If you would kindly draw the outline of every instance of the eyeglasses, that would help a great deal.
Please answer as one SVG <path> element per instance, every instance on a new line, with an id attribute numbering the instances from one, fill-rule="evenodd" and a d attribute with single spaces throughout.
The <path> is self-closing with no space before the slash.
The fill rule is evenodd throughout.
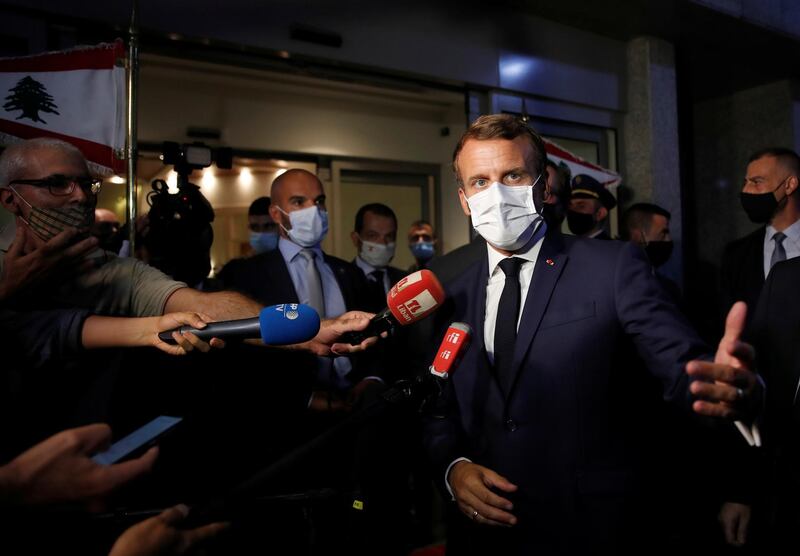
<path id="1" fill-rule="evenodd" d="M 83 191 L 92 194 L 96 194 L 100 191 L 102 184 L 102 180 L 98 178 L 94 178 L 87 176 L 67 176 L 56 174 L 42 179 L 21 179 L 12 181 L 9 185 L 17 184 L 30 185 L 38 187 L 47 187 L 50 193 L 55 196 L 66 196 L 72 194 L 75 189 L 76 184 L 80 186 Z"/>

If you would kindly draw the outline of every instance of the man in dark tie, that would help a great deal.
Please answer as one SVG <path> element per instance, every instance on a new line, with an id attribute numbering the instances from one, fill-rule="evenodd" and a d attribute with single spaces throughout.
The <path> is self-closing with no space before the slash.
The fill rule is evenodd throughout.
<path id="1" fill-rule="evenodd" d="M 665 398 L 687 413 L 752 420 L 752 399 L 760 399 L 761 390 L 738 338 L 743 324 L 743 307 L 736 306 L 715 360 L 658 284 L 641 249 L 624 242 L 600 242 L 565 236 L 546 226 L 540 212 L 546 192 L 544 144 L 538 135 L 510 114 L 479 117 L 463 135 L 456 148 L 453 161 L 462 208 L 486 243 L 484 256 L 444 285 L 453 308 L 450 320 L 466 322 L 475 330 L 472 344 L 448 384 L 436 413 L 445 417 L 427 420 L 426 444 L 434 466 L 434 477 L 452 496 L 464 518 L 455 523 L 448 540 L 453 554 L 552 554 L 620 553 L 648 538 L 642 494 L 637 484 L 636 449 L 640 440 L 630 432 L 640 394 L 621 360 L 632 341 L 643 357 L 650 373 L 660 380 Z M 757 431 L 740 421 L 744 437 L 753 440 Z M 720 420 L 720 428 L 731 429 L 734 425 Z"/>
<path id="2" fill-rule="evenodd" d="M 372 203 L 363 206 L 356 212 L 354 229 L 351 233 L 351 239 L 358 252 L 353 262 L 364 274 L 370 287 L 370 310 L 376 312 L 383 310 L 386 306 L 386 295 L 391 287 L 408 273 L 389 265 L 395 254 L 397 230 L 397 219 L 393 210 L 384 204 Z"/>
<path id="3" fill-rule="evenodd" d="M 328 215 L 325 205 L 326 196 L 321 182 L 314 174 L 302 169 L 290 169 L 275 179 L 271 188 L 270 218 L 278 224 L 280 236 L 277 248 L 244 260 L 225 276 L 225 287 L 244 292 L 266 305 L 296 302 L 307 304 L 315 308 L 322 318 L 334 317 L 353 309 L 364 309 L 366 302 L 363 296 L 366 286 L 362 273 L 345 261 L 324 253 L 320 245 L 328 232 Z M 320 358 L 318 362 L 317 385 L 319 389 L 311 403 L 312 408 L 326 409 L 353 386 L 352 366 L 348 358 Z"/>
<path id="4" fill-rule="evenodd" d="M 800 181 L 800 158 L 794 151 L 784 148 L 768 148 L 755 153 L 749 158 L 741 198 L 742 206 L 751 221 L 760 225 L 755 231 L 728 244 L 722 258 L 720 271 L 723 307 L 723 313 L 735 302 L 741 300 L 754 307 L 764 282 L 772 266 L 778 262 L 800 255 L 800 196 L 797 192 Z"/>

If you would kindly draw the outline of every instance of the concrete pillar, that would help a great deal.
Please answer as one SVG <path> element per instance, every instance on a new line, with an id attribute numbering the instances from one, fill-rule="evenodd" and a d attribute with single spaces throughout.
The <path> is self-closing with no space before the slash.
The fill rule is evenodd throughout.
<path id="1" fill-rule="evenodd" d="M 679 158 L 677 116 L 677 98 L 674 49 L 670 43 L 651 37 L 638 37 L 627 44 L 627 108 L 624 118 L 622 181 L 632 193 L 631 202 L 652 202 L 669 210 L 672 215 L 670 227 L 675 244 L 675 250 L 670 262 L 660 270 L 681 285 L 682 281 L 682 234 L 681 187 L 679 179 Z"/>

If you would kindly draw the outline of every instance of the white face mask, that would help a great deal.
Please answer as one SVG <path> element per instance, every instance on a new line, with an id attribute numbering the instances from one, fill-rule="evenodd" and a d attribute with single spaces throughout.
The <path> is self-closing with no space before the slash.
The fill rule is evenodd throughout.
<path id="1" fill-rule="evenodd" d="M 508 186 L 495 182 L 485 189 L 466 199 L 470 210 L 473 227 L 491 245 L 504 250 L 513 251 L 522 247 L 532 238 L 542 219 L 535 206 L 533 198 L 533 189 L 541 177 L 541 174 L 531 186 Z"/>
<path id="2" fill-rule="evenodd" d="M 289 217 L 292 228 L 288 230 L 281 225 L 291 241 L 303 247 L 312 247 L 320 243 L 324 238 L 328 230 L 328 215 L 326 210 L 316 206 L 312 206 L 307 208 L 287 213 L 278 207 L 281 212 Z"/>
<path id="3" fill-rule="evenodd" d="M 365 241 L 362 240 L 360 255 L 361 259 L 370 265 L 376 268 L 382 268 L 387 266 L 392 259 L 395 253 L 395 243 L 384 244 Z"/>

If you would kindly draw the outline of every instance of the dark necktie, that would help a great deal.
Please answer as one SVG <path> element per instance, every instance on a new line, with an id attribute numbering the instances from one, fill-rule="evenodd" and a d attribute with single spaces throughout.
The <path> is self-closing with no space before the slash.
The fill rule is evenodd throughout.
<path id="1" fill-rule="evenodd" d="M 385 271 L 381 270 L 374 270 L 369 275 L 372 280 L 379 285 L 380 291 L 385 293 L 384 282 Z"/>
<path id="2" fill-rule="evenodd" d="M 385 271 L 381 270 L 374 270 L 369 275 L 368 284 L 370 288 L 370 294 L 372 306 L 370 310 L 377 311 L 382 310 L 385 306 L 386 294 L 384 284 L 384 279 Z"/>
<path id="3" fill-rule="evenodd" d="M 776 232 L 772 238 L 775 242 L 775 246 L 770 261 L 770 270 L 775 264 L 786 260 L 786 252 L 783 243 L 787 236 L 781 232 Z"/>
<path id="4" fill-rule="evenodd" d="M 507 395 L 512 385 L 512 365 L 517 334 L 517 324 L 520 307 L 520 294 L 519 271 L 524 259 L 512 257 L 502 260 L 499 265 L 505 275 L 505 284 L 499 301 L 494 339 L 494 365 L 502 391 Z"/>

